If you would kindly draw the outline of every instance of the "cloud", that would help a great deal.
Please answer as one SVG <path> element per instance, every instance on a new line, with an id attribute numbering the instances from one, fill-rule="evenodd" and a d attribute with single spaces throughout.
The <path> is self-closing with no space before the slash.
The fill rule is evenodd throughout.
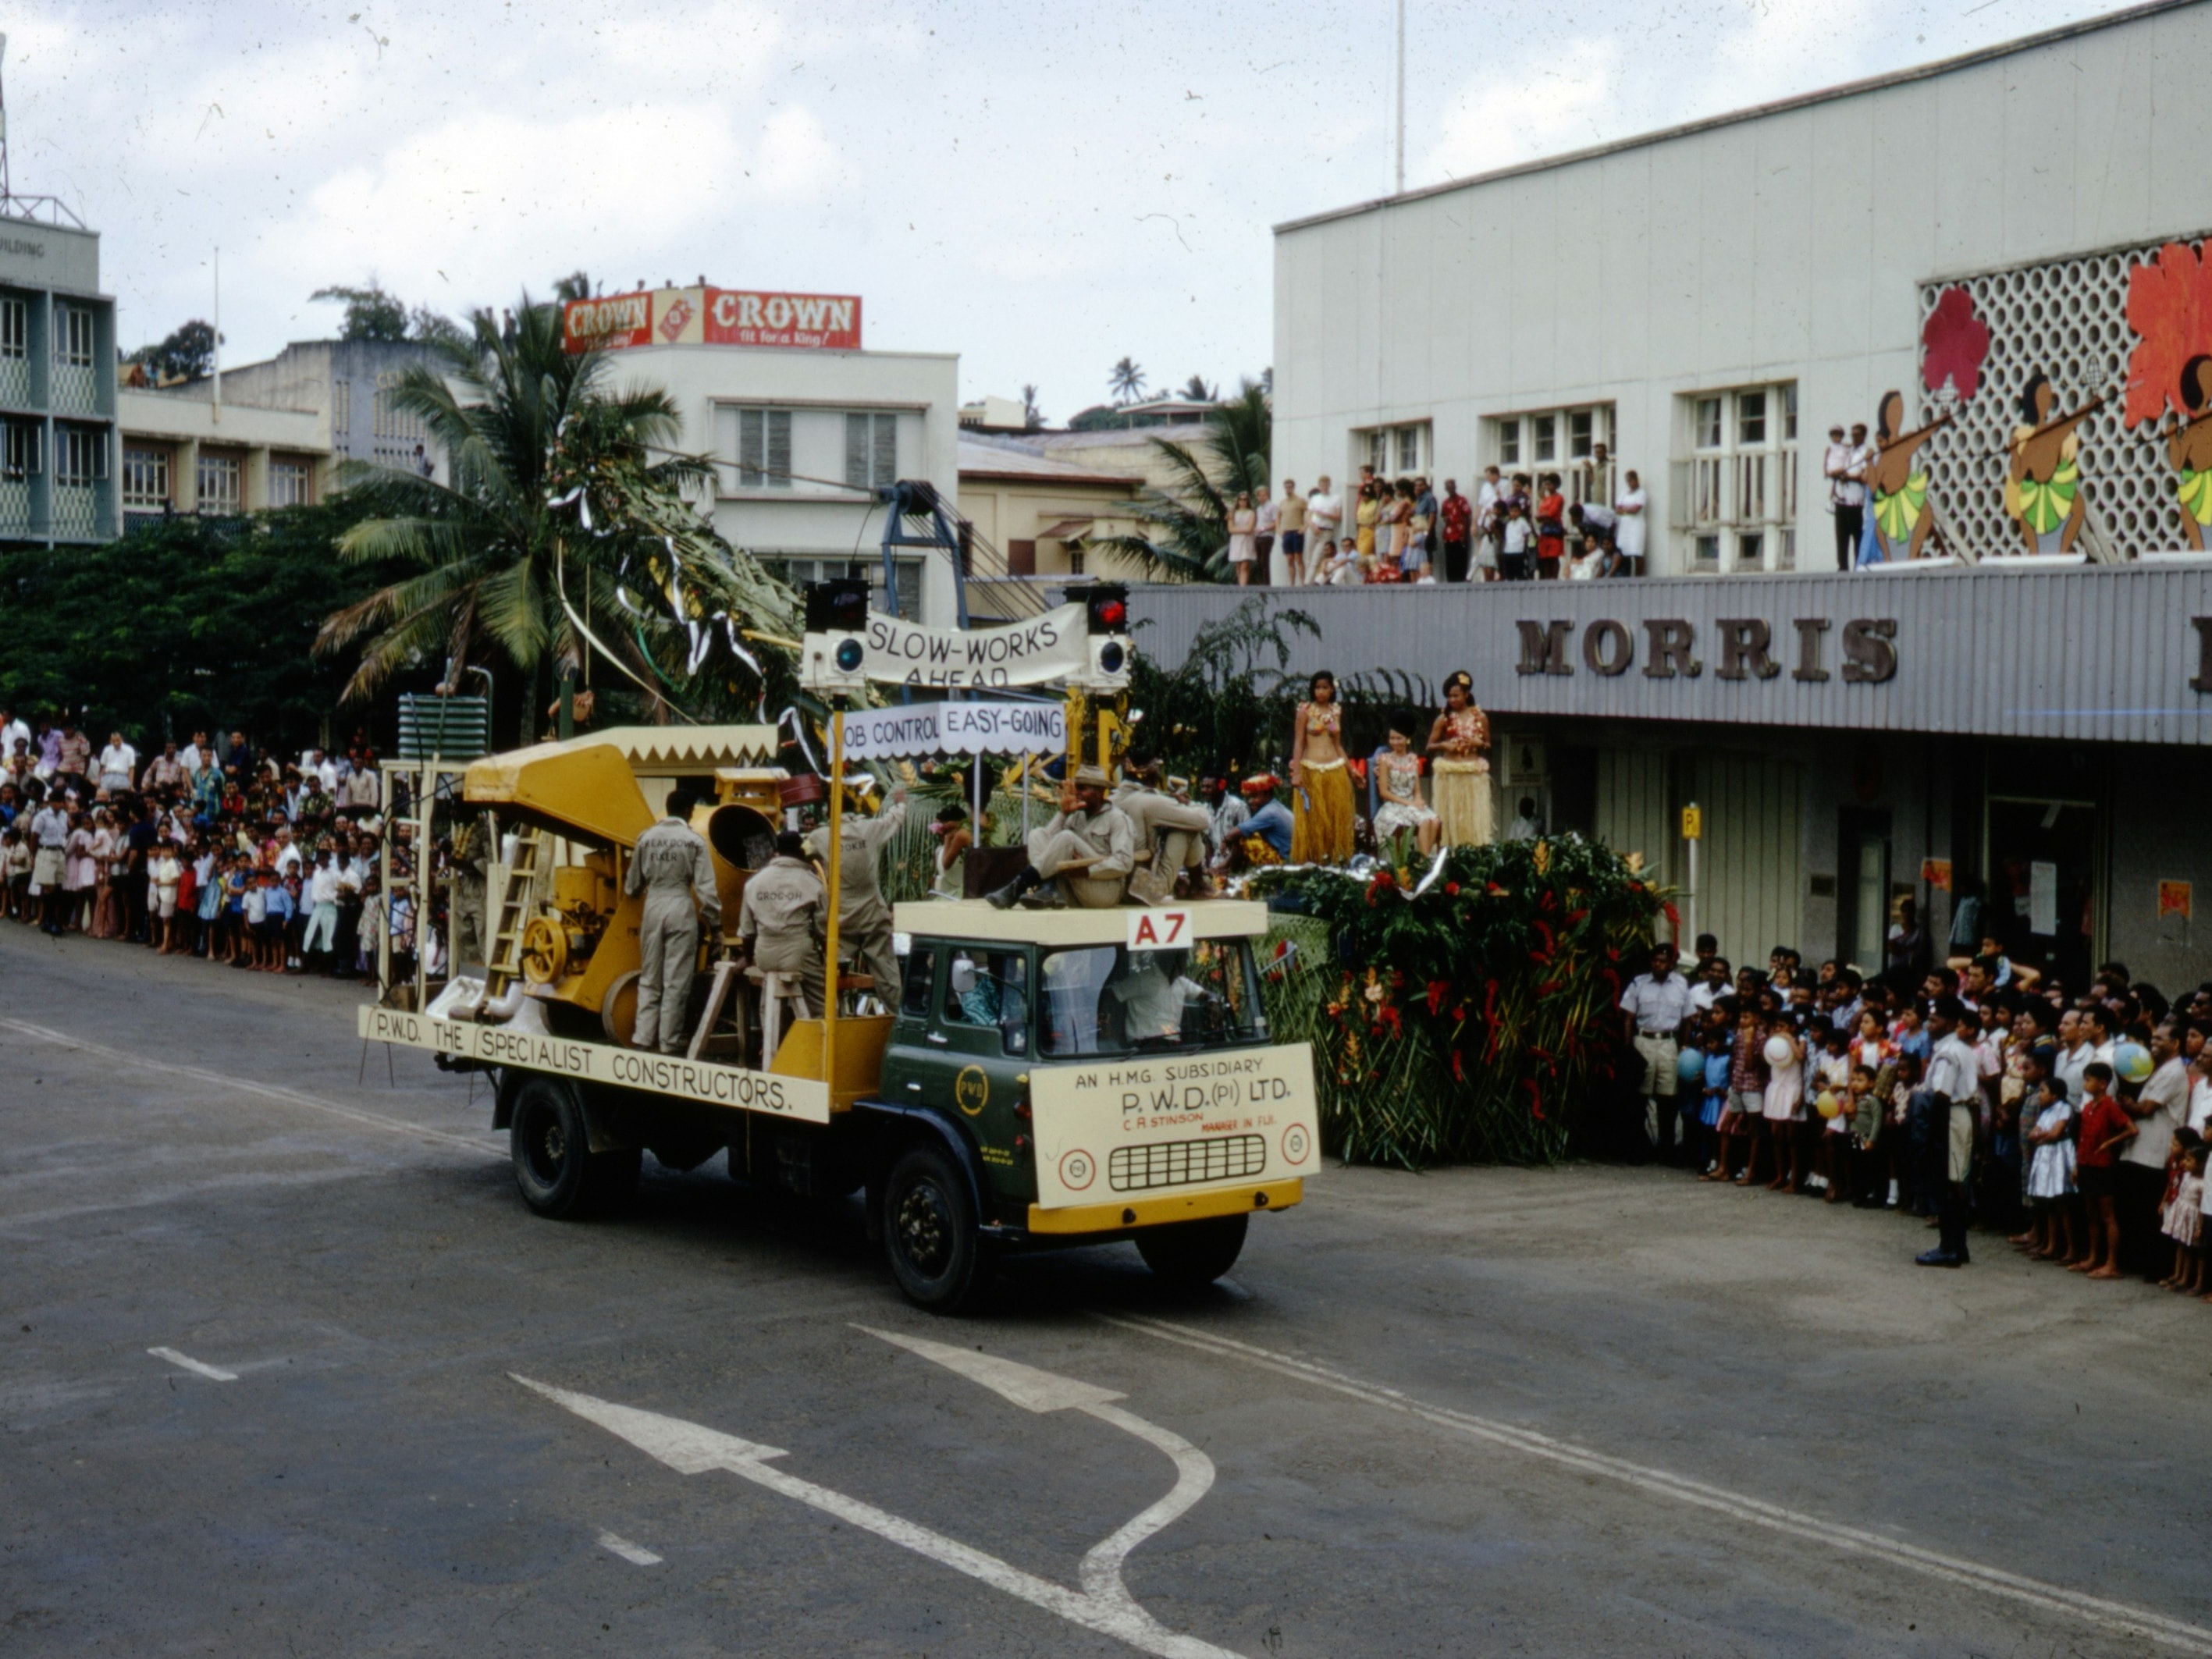
<path id="1" fill-rule="evenodd" d="M 1620 52 L 1615 39 L 1607 36 L 1554 43 L 1471 78 L 1451 101 L 1420 169 L 1409 171 L 1409 184 L 1426 183 L 1480 173 L 1585 146 L 1620 135 Z"/>

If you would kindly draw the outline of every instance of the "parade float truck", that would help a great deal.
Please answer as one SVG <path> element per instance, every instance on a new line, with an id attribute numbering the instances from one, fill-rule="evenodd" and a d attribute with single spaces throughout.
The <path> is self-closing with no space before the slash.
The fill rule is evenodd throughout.
<path id="1" fill-rule="evenodd" d="M 445 1066 L 495 1073 L 494 1127 L 507 1130 L 520 1198 L 538 1216 L 572 1219 L 603 1211 L 635 1188 L 643 1152 L 680 1171 L 726 1152 L 732 1176 L 823 1200 L 864 1193 L 869 1237 L 881 1239 L 901 1290 L 920 1306 L 950 1312 L 971 1299 L 1005 1255 L 1128 1240 L 1157 1276 L 1188 1285 L 1212 1281 L 1237 1260 L 1251 1215 L 1297 1205 L 1320 1154 L 1310 1049 L 1269 1041 L 1253 945 L 1268 925 L 1264 905 L 1243 901 L 998 908 L 977 897 L 897 903 L 893 921 L 902 982 L 888 988 L 848 971 L 827 1008 L 807 1009 L 794 983 L 748 965 L 734 936 L 703 939 L 686 1052 L 674 1056 L 632 1047 L 641 901 L 623 892 L 626 858 L 654 814 L 622 744 L 579 738 L 482 758 L 460 777 L 467 811 L 491 814 L 502 854 L 490 893 L 487 969 L 416 989 L 399 985 L 358 1017 L 364 1038 L 432 1050 Z M 854 782 L 848 762 L 945 752 L 1018 756 L 1024 773 L 1053 759 L 1115 763 L 1127 732 L 1121 605 L 1096 629 L 1075 604 L 1002 630 L 927 629 L 866 611 L 860 597 L 810 592 L 805 679 L 834 705 L 872 681 L 944 685 L 951 697 L 829 716 L 828 744 L 829 891 L 840 891 L 841 820 Z M 693 820 L 712 848 L 725 931 L 789 800 L 814 785 L 762 768 L 723 768 Z M 1064 681 L 1067 701 L 988 701 L 994 689 Z"/>

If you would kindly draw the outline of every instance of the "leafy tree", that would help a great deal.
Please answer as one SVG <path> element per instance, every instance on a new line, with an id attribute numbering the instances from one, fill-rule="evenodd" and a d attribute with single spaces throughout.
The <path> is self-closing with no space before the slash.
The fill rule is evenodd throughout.
<path id="1" fill-rule="evenodd" d="M 408 338 L 415 341 L 447 347 L 465 345 L 469 337 L 467 331 L 452 318 L 419 305 L 410 312 Z"/>
<path id="2" fill-rule="evenodd" d="M 310 301 L 341 302 L 345 307 L 340 339 L 394 342 L 408 338 L 409 316 L 405 304 L 372 278 L 367 287 L 331 286 L 315 290 Z"/>
<path id="3" fill-rule="evenodd" d="M 1196 402 L 1213 402 L 1218 397 L 1218 388 L 1208 385 L 1202 374 L 1194 374 L 1182 388 L 1182 396 L 1188 400 Z"/>
<path id="4" fill-rule="evenodd" d="M 1126 404 L 1140 396 L 1146 383 L 1145 374 L 1131 357 L 1124 356 L 1113 368 L 1109 374 L 1109 387 L 1115 395 L 1116 402 Z"/>
<path id="5" fill-rule="evenodd" d="M 590 298 L 592 294 L 592 280 L 582 268 L 579 268 L 568 275 L 556 279 L 553 284 L 553 297 L 556 302 L 568 302 Z"/>
<path id="6" fill-rule="evenodd" d="M 179 379 L 189 380 L 204 376 L 211 371 L 216 337 L 210 325 L 201 319 L 187 321 L 158 343 L 143 345 L 131 354 L 127 361 L 143 366 L 155 384 Z"/>
<path id="7" fill-rule="evenodd" d="M 1227 520 L 1237 493 L 1255 491 L 1270 481 L 1272 406 L 1261 386 L 1246 379 L 1236 397 L 1218 403 L 1206 415 L 1207 434 L 1194 447 L 1158 438 L 1151 441 L 1173 476 L 1171 487 L 1145 500 L 1138 510 L 1152 528 L 1149 535 L 1116 537 L 1108 544 L 1160 573 L 1194 580 L 1227 581 L 1232 577 L 1227 556 Z"/>
<path id="8" fill-rule="evenodd" d="M 1025 384 L 1022 389 L 1024 430 L 1033 432 L 1042 429 L 1047 419 L 1038 403 L 1038 387 L 1034 384 Z"/>
<path id="9" fill-rule="evenodd" d="M 1139 647 L 1133 665 L 1131 704 L 1144 712 L 1136 741 L 1141 751 L 1164 763 L 1170 770 L 1194 775 L 1259 770 L 1272 763 L 1270 756 L 1287 748 L 1288 724 L 1296 700 L 1285 694 L 1295 633 L 1321 638 L 1319 624 L 1304 611 L 1277 605 L 1256 593 L 1228 615 L 1200 629 L 1182 662 L 1170 669 Z"/>
<path id="10" fill-rule="evenodd" d="M 21 549 L 0 563 L 0 607 L 9 617 L 8 649 L 0 654 L 0 702 L 22 711 L 81 709 L 90 731 L 123 730 L 143 749 L 198 728 L 242 727 L 258 742 L 295 748 L 317 741 L 344 681 L 342 670 L 313 656 L 315 632 L 333 605 L 354 602 L 375 587 L 380 573 L 372 565 L 332 568 L 331 545 L 360 519 L 360 504 L 343 496 L 327 504 L 283 508 L 246 518 L 167 518 L 143 524 L 118 540 L 97 548 Z"/>
<path id="11" fill-rule="evenodd" d="M 342 561 L 398 565 L 405 574 L 328 617 L 318 645 L 327 653 L 360 647 L 345 696 L 365 699 L 409 664 L 440 658 L 459 668 L 487 660 L 500 680 L 532 688 L 532 708 L 550 701 L 556 671 L 582 671 L 591 653 L 641 696 L 646 714 L 664 719 L 670 703 L 693 714 L 756 709 L 763 698 L 789 690 L 788 660 L 747 630 L 788 639 L 795 628 L 793 595 L 718 536 L 685 497 L 711 483 L 710 463 L 674 452 L 681 422 L 673 401 L 660 389 L 611 386 L 605 356 L 564 350 L 559 308 L 533 304 L 526 294 L 509 334 L 489 309 L 475 312 L 466 343 L 441 346 L 438 366 L 410 366 L 393 390 L 395 406 L 423 420 L 433 442 L 452 459 L 453 482 L 443 484 L 407 471 L 354 465 L 343 476 L 366 516 L 337 543 Z"/>

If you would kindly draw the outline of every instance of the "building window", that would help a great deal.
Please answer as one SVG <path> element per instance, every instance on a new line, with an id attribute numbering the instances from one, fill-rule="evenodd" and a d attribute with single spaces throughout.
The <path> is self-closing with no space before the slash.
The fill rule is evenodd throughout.
<path id="1" fill-rule="evenodd" d="M 130 507 L 160 509 L 170 505 L 172 456 L 164 449 L 126 445 L 123 456 L 122 486 L 124 505 Z"/>
<path id="2" fill-rule="evenodd" d="M 15 298 L 0 299 L 0 356 L 20 360 L 27 358 L 27 312 L 25 301 Z"/>
<path id="3" fill-rule="evenodd" d="M 856 486 L 878 489 L 896 483 L 897 476 L 896 444 L 896 416 L 890 414 L 855 413 L 845 415 L 845 482 Z"/>
<path id="4" fill-rule="evenodd" d="M 331 421 L 333 434 L 341 435 L 349 433 L 350 381 L 341 380 L 333 382 Z"/>
<path id="5" fill-rule="evenodd" d="M 1355 455 L 1379 477 L 1395 476 L 1412 477 L 1427 472 L 1432 453 L 1430 422 L 1421 422 L 1358 430 L 1353 434 Z"/>
<path id="6" fill-rule="evenodd" d="M 1683 449 L 1675 460 L 1671 495 L 1674 529 L 1685 534 L 1692 570 L 1790 570 L 1795 564 L 1797 472 L 1796 385 L 1784 382 L 1692 394 L 1679 399 Z"/>
<path id="7" fill-rule="evenodd" d="M 242 507 L 242 459 L 235 454 L 212 453 L 203 451 L 198 459 L 198 508 L 203 513 L 238 513 Z"/>
<path id="8" fill-rule="evenodd" d="M 57 318 L 58 325 L 56 356 L 60 362 L 75 367 L 91 367 L 95 357 L 94 315 L 90 310 L 71 306 L 57 306 Z"/>
<path id="9" fill-rule="evenodd" d="M 1558 470 L 1570 505 L 1594 500 L 1609 503 L 1614 498 L 1614 405 L 1601 404 L 1486 417 L 1483 422 L 1484 458 L 1509 471 L 1517 467 Z"/>
<path id="10" fill-rule="evenodd" d="M 372 434 L 374 439 L 411 442 L 421 441 L 425 434 L 422 418 L 400 406 L 398 398 L 402 376 L 397 373 L 388 373 L 379 376 L 372 410 Z"/>
<path id="11" fill-rule="evenodd" d="M 103 429 L 67 426 L 57 428 L 56 483 L 75 487 L 88 486 L 106 475 L 106 434 Z"/>
<path id="12" fill-rule="evenodd" d="M 272 458 L 270 463 L 269 476 L 270 505 L 273 507 L 302 506 L 310 502 L 311 465 L 307 459 L 296 458 Z"/>
<path id="13" fill-rule="evenodd" d="M 790 410 L 750 408 L 739 410 L 738 446 L 738 483 L 741 488 L 789 489 L 792 485 L 792 414 Z"/>
<path id="14" fill-rule="evenodd" d="M 10 420 L 0 424 L 0 475 L 9 480 L 20 481 L 41 471 L 41 427 L 35 422 Z"/>

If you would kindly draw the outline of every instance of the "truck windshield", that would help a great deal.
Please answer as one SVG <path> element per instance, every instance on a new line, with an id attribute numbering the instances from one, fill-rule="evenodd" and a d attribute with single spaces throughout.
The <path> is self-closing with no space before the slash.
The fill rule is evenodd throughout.
<path id="1" fill-rule="evenodd" d="M 1048 951 L 1042 959 L 1038 1005 L 1041 1054 L 1059 1056 L 1113 1054 L 1168 1048 L 1219 1046 L 1265 1041 L 1267 1034 L 1248 942 L 1242 939 L 1202 940 L 1188 950 L 1132 953 L 1118 945 Z"/>

